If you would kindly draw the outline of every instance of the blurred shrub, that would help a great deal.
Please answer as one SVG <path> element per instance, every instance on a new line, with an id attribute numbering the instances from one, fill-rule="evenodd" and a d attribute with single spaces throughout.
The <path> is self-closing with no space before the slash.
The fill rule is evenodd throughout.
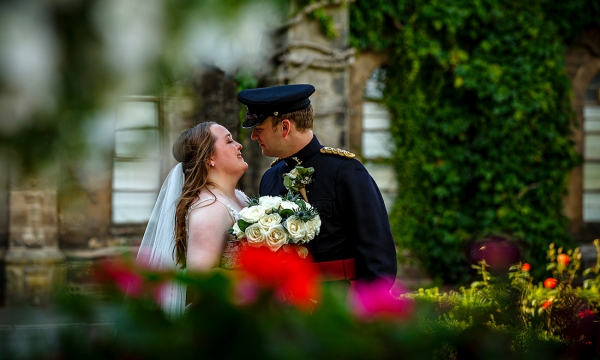
<path id="1" fill-rule="evenodd" d="M 359 49 L 385 52 L 390 55 L 385 74 L 384 102 L 392 114 L 392 130 L 396 148 L 392 161 L 396 170 L 399 189 L 391 220 L 396 239 L 401 247 L 411 249 L 433 276 L 439 280 L 464 283 L 470 280 L 467 257 L 469 244 L 488 234 L 503 234 L 519 241 L 523 258 L 530 262 L 538 273 L 544 258 L 543 249 L 552 241 L 562 246 L 570 241 L 562 203 L 569 173 L 580 161 L 572 140 L 573 115 L 570 104 L 571 89 L 564 62 L 565 46 L 586 27 L 599 25 L 600 4 L 586 0 L 559 2 L 540 0 L 521 3 L 510 0 L 404 1 L 377 1 L 353 3 L 350 8 L 351 44 Z"/>
<path id="2" fill-rule="evenodd" d="M 13 170 L 20 170 L 28 174 L 38 171 L 61 156 L 63 160 L 70 160 L 99 150 L 89 148 L 90 144 L 101 143 L 100 149 L 109 155 L 115 105 L 126 95 L 165 95 L 178 83 L 190 81 L 195 71 L 214 66 L 232 75 L 243 69 L 260 67 L 263 53 L 270 51 L 269 45 L 253 46 L 275 26 L 289 4 L 281 0 L 114 0 L 49 1 L 0 1 L 0 114 L 0 154 L 8 154 Z"/>
<path id="3" fill-rule="evenodd" d="M 532 359 L 592 358 L 599 355 L 598 300 L 597 278 L 585 287 L 573 286 L 571 282 L 577 271 L 579 262 L 578 252 L 550 248 L 551 269 L 559 284 L 552 290 L 535 283 L 523 265 L 514 266 L 509 276 L 491 278 L 483 262 L 478 269 L 483 280 L 457 292 L 440 293 L 437 288 L 420 290 L 412 294 L 402 293 L 399 298 L 391 298 L 387 287 L 382 290 L 377 283 L 360 283 L 348 296 L 325 284 L 307 303 L 305 288 L 321 287 L 312 273 L 313 264 L 268 252 L 250 254 L 251 262 L 263 264 L 244 271 L 191 274 L 159 273 L 138 267 L 126 258 L 105 262 L 98 272 L 98 278 L 106 287 L 107 298 L 103 300 L 65 295 L 60 301 L 61 309 L 72 322 L 91 323 L 99 308 L 122 308 L 109 330 L 95 332 L 83 331 L 77 327 L 61 326 L 58 346 L 53 349 L 35 348 L 26 356 L 5 351 L 2 359 L 69 359 L 73 358 L 184 359 L 212 358 L 311 359 L 318 358 L 363 359 Z M 185 282 L 194 299 L 183 316 L 175 318 L 165 315 L 155 301 L 155 290 L 167 281 Z M 138 284 L 127 299 L 123 302 L 124 283 Z M 564 256 L 558 261 L 559 253 L 570 257 L 565 266 Z M 277 272 L 264 273 L 269 269 L 281 269 Z"/>

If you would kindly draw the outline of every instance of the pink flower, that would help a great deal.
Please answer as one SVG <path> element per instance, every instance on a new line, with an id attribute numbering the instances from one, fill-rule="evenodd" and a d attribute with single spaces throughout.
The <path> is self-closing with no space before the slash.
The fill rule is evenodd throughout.
<path id="1" fill-rule="evenodd" d="M 372 282 L 357 282 L 355 286 L 349 293 L 349 299 L 351 310 L 359 317 L 366 320 L 376 318 L 382 318 L 386 319 L 394 318 L 396 319 L 409 317 L 412 313 L 415 305 L 411 299 L 392 296 L 389 287 L 390 281 L 385 279 L 380 279 Z M 407 293 L 399 284 L 398 290 L 394 289 L 393 292 L 400 294 Z"/>
<path id="2" fill-rule="evenodd" d="M 117 287 L 122 292 L 135 297 L 142 295 L 144 288 L 144 280 L 132 267 L 121 258 L 118 258 L 110 260 L 102 260 L 100 268 L 100 280 L 103 282 L 113 282 Z"/>
<path id="3" fill-rule="evenodd" d="M 235 295 L 234 302 L 240 305 L 246 305 L 254 302 L 258 298 L 259 292 L 259 286 L 257 282 L 253 279 L 249 278 L 243 278 L 235 283 L 234 291 Z"/>

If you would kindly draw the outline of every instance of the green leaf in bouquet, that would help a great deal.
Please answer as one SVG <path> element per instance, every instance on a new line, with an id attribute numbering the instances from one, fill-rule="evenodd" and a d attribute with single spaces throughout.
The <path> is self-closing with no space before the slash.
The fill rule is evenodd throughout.
<path id="1" fill-rule="evenodd" d="M 305 201 L 301 199 L 298 199 L 293 202 L 298 205 L 300 209 L 300 210 L 305 211 L 307 210 L 307 206 Z"/>
<path id="2" fill-rule="evenodd" d="M 294 215 L 294 211 L 290 209 L 284 209 L 280 211 L 279 210 L 279 215 L 283 218 L 285 219 L 293 215 Z"/>
<path id="3" fill-rule="evenodd" d="M 245 231 L 252 223 L 246 221 L 242 219 L 241 219 L 237 222 L 241 231 Z"/>

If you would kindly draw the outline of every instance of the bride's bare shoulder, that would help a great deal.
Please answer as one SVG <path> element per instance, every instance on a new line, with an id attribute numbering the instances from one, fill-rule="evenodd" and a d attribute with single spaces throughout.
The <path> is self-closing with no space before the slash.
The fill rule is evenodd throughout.
<path id="1" fill-rule="evenodd" d="M 223 232 L 223 228 L 227 228 L 230 227 L 231 219 L 229 212 L 224 206 L 217 201 L 214 202 L 201 207 L 196 208 L 188 214 L 188 227 L 190 234 L 196 233 L 198 231 L 208 234 L 214 230 L 219 232 Z"/>

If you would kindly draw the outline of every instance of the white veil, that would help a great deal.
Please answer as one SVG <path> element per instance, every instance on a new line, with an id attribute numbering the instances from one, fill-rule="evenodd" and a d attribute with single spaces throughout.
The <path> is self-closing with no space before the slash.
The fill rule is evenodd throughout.
<path id="1" fill-rule="evenodd" d="M 175 217 L 177 202 L 181 194 L 184 181 L 184 176 L 181 163 L 177 163 L 169 173 L 162 186 L 141 243 L 137 258 L 138 263 L 155 270 L 178 270 L 174 256 L 175 232 Z M 162 287 L 160 293 L 160 304 L 164 311 L 172 317 L 177 317 L 183 314 L 185 308 L 186 292 L 186 284 L 171 282 Z"/>

